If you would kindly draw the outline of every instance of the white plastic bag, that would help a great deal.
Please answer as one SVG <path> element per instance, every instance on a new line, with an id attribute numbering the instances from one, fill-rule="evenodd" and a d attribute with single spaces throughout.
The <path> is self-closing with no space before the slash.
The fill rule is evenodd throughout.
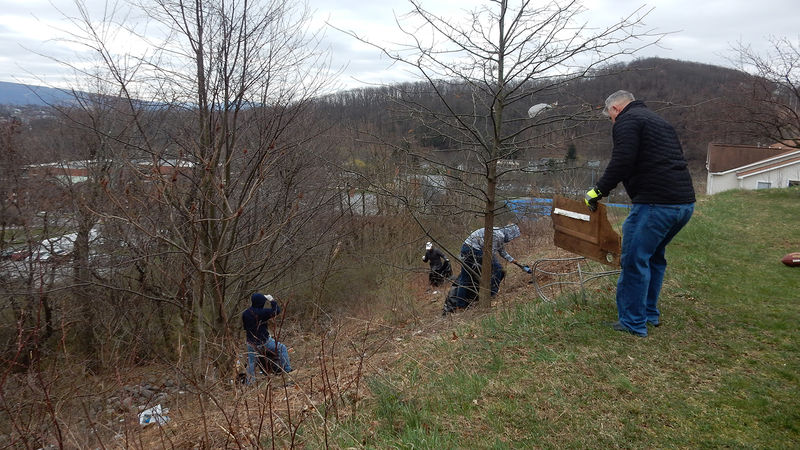
<path id="1" fill-rule="evenodd" d="M 162 425 L 171 420 L 165 415 L 168 411 L 168 409 L 162 409 L 161 405 L 159 404 L 154 407 L 149 408 L 139 413 L 139 423 L 142 425 L 148 425 L 152 423 L 159 423 L 157 424 Z"/>

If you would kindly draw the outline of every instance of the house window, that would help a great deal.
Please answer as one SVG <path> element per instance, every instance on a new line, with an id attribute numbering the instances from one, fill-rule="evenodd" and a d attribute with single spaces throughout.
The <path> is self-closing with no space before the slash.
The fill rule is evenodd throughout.
<path id="1" fill-rule="evenodd" d="M 796 186 L 800 186 L 800 180 L 789 180 L 788 185 L 790 187 Z"/>
<path id="2" fill-rule="evenodd" d="M 770 188 L 772 183 L 770 182 L 763 181 L 759 181 L 758 180 L 756 189 L 766 189 Z"/>

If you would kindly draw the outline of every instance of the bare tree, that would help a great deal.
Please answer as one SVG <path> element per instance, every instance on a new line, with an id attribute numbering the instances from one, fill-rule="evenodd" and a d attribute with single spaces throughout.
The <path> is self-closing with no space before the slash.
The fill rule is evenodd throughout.
<path id="1" fill-rule="evenodd" d="M 750 75 L 748 80 L 739 86 L 739 90 L 731 95 L 728 103 L 731 108 L 731 117 L 746 130 L 749 137 L 767 141 L 767 144 L 781 143 L 796 148 L 800 148 L 800 40 L 786 37 L 772 37 L 770 50 L 760 54 L 749 45 L 741 42 L 732 48 L 735 55 L 731 60 L 736 67 Z"/>
<path id="2" fill-rule="evenodd" d="M 433 174 L 446 178 L 450 202 L 438 210 L 467 217 L 482 217 L 485 236 L 491 236 L 498 210 L 497 189 L 499 180 L 522 167 L 497 165 L 501 160 L 514 159 L 567 133 L 567 120 L 592 112 L 591 103 L 575 98 L 560 98 L 567 85 L 590 75 L 594 69 L 618 57 L 657 43 L 660 35 L 642 29 L 647 10 L 641 8 L 613 24 L 594 28 L 583 20 L 585 10 L 578 1 L 552 1 L 544 4 L 530 1 L 489 0 L 487 5 L 469 13 L 463 21 L 435 15 L 423 7 L 419 0 L 409 0 L 413 10 L 397 24 L 410 43 L 398 50 L 372 44 L 397 63 L 411 68 L 426 83 L 400 86 L 395 94 L 403 111 L 417 120 L 425 135 L 446 142 L 454 151 L 446 158 L 435 152 L 422 152 L 418 147 L 393 144 L 397 149 L 409 151 Z M 483 256 L 479 298 L 489 298 L 492 246 L 487 238 Z M 533 103 L 543 105 L 528 116 L 527 112 Z M 356 32 L 350 31 L 350 35 L 366 43 Z M 419 173 L 420 165 L 406 169 Z"/>
<path id="3" fill-rule="evenodd" d="M 2 173 L 0 177 L 0 249 L 6 252 L 10 251 L 9 244 L 14 238 L 11 227 L 21 224 L 20 203 L 19 193 L 14 187 L 19 185 L 19 179 L 21 175 L 21 158 L 18 141 L 22 124 L 17 119 L 13 119 L 5 122 L 0 122 L 0 169 Z"/>
<path id="4" fill-rule="evenodd" d="M 155 0 L 128 11 L 108 9 L 102 18 L 93 18 L 81 1 L 72 23 L 81 29 L 69 38 L 95 53 L 95 63 L 90 70 L 83 64 L 67 63 L 90 85 L 114 98 L 113 111 L 104 112 L 116 125 L 111 129 L 90 119 L 97 117 L 99 102 L 81 102 L 83 119 L 73 119 L 96 133 L 97 139 L 114 142 L 113 165 L 116 176 L 101 175 L 93 181 L 104 190 L 110 206 L 92 211 L 105 227 L 120 229 L 118 237 L 124 239 L 128 260 L 117 281 L 105 279 L 114 289 L 180 310 L 179 352 L 191 350 L 203 370 L 208 361 L 229 371 L 232 352 L 227 347 L 239 325 L 238 313 L 251 291 L 269 286 L 285 288 L 280 279 L 292 267 L 308 268 L 308 256 L 325 253 L 336 244 L 336 225 L 340 216 L 326 170 L 317 155 L 327 149 L 315 140 L 315 123 L 309 118 L 313 99 L 326 85 L 327 64 L 314 36 L 307 31 L 308 14 L 284 1 L 222 3 L 202 0 Z M 136 54 L 118 50 L 120 33 L 147 49 Z"/>

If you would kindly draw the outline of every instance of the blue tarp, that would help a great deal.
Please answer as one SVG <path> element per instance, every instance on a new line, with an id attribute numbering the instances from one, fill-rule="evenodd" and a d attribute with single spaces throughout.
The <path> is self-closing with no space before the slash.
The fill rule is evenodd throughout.
<path id="1" fill-rule="evenodd" d="M 511 199 L 505 200 L 506 207 L 519 219 L 536 219 L 540 216 L 549 216 L 552 209 L 552 198 L 525 197 L 523 198 Z M 603 203 L 608 207 L 625 208 L 630 209 L 631 205 L 627 204 L 611 203 Z"/>
<path id="2" fill-rule="evenodd" d="M 509 199 L 505 201 L 506 207 L 519 219 L 527 218 L 532 219 L 536 218 L 536 216 L 549 216 L 552 208 L 552 199 L 546 198 L 529 197 L 525 198 Z"/>

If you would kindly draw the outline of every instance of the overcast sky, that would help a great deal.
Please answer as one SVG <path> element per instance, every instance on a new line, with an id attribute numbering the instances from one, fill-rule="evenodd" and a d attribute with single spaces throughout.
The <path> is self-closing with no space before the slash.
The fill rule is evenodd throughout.
<path id="1" fill-rule="evenodd" d="M 675 32 L 663 39 L 661 48 L 649 48 L 638 56 L 653 56 L 729 66 L 728 58 L 733 57 L 730 47 L 738 42 L 747 43 L 760 53 L 767 50 L 770 35 L 798 39 L 800 19 L 800 7 L 797 0 L 654 0 L 646 3 L 632 0 L 583 0 L 587 10 L 586 19 L 599 23 L 612 23 L 643 5 L 655 8 L 645 20 L 648 27 L 660 32 Z M 72 0 L 0 0 L 0 80 L 33 84 L 57 84 L 65 71 L 62 67 L 37 53 L 66 58 L 75 50 L 62 41 L 54 40 L 67 25 L 62 13 L 74 14 L 76 9 Z M 411 10 L 406 0 L 308 0 L 314 14 L 313 27 L 323 27 L 330 24 L 342 29 L 355 31 L 372 40 L 384 42 L 398 37 L 395 17 Z M 346 67 L 340 77 L 339 86 L 350 88 L 370 83 L 391 82 L 410 78 L 402 71 L 392 66 L 374 50 L 336 30 L 328 28 L 325 32 L 325 47 L 330 49 L 333 67 Z M 443 16 L 457 20 L 464 15 L 464 9 L 473 9 L 481 0 L 421 0 L 422 4 Z M 106 2 L 99 0 L 86 0 L 92 10 L 101 11 Z"/>

